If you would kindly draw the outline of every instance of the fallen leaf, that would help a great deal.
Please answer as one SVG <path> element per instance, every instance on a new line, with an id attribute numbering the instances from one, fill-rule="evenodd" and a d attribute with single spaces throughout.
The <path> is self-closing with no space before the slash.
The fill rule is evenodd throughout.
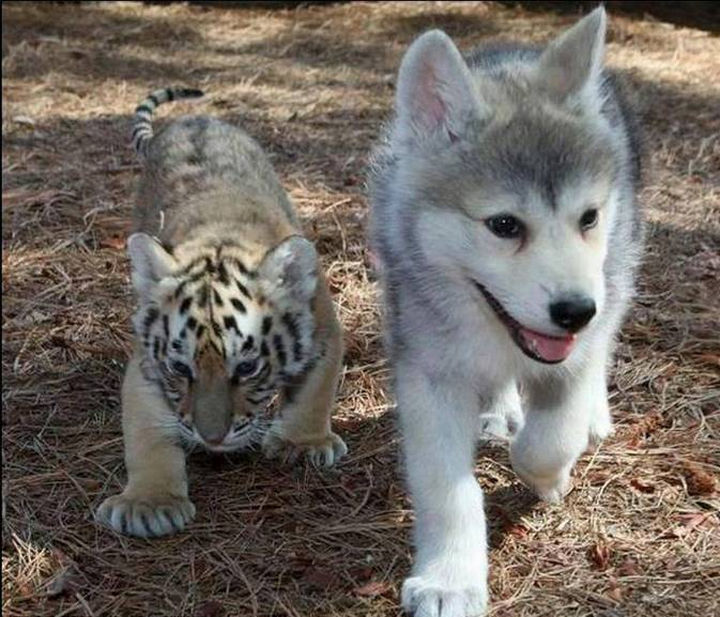
<path id="1" fill-rule="evenodd" d="M 514 536 L 520 538 L 525 538 L 529 532 L 528 528 L 523 525 L 519 523 L 514 523 L 516 524 L 511 524 L 506 527 L 506 533 Z"/>
<path id="2" fill-rule="evenodd" d="M 711 495 L 715 492 L 717 482 L 715 477 L 696 463 L 687 461 L 684 464 L 684 474 L 687 486 L 688 494 L 694 496 Z"/>
<path id="3" fill-rule="evenodd" d="M 716 354 L 705 353 L 696 355 L 697 359 L 713 366 L 720 368 L 720 356 Z"/>
<path id="4" fill-rule="evenodd" d="M 374 572 L 372 568 L 368 566 L 352 569 L 350 572 L 355 579 L 362 581 L 366 581 L 372 578 Z"/>
<path id="5" fill-rule="evenodd" d="M 311 555 L 293 553 L 287 557 L 289 566 L 292 571 L 298 573 L 302 573 L 308 570 L 312 563 L 313 559 Z"/>
<path id="6" fill-rule="evenodd" d="M 339 585 L 339 578 L 335 571 L 325 568 L 309 568 L 302 574 L 302 581 L 311 589 L 323 591 Z"/>
<path id="7" fill-rule="evenodd" d="M 23 580 L 17 582 L 17 588 L 21 597 L 28 596 L 32 596 L 34 591 L 32 584 L 29 581 Z"/>
<path id="8" fill-rule="evenodd" d="M 649 494 L 655 492 L 655 486 L 646 480 L 635 478 L 630 481 L 631 486 L 637 490 L 643 493 Z"/>
<path id="9" fill-rule="evenodd" d="M 108 248 L 118 250 L 124 250 L 126 241 L 124 234 L 113 234 L 100 240 L 99 245 L 102 248 Z"/>
<path id="10" fill-rule="evenodd" d="M 640 569 L 638 563 L 631 558 L 627 558 L 617 569 L 617 574 L 621 576 L 631 576 L 640 574 Z"/>
<path id="11" fill-rule="evenodd" d="M 662 424 L 662 417 L 659 413 L 655 412 L 642 417 L 636 424 L 631 426 L 628 435 L 628 445 L 631 447 L 639 447 L 645 439 L 652 435 Z"/>
<path id="12" fill-rule="evenodd" d="M 618 586 L 611 586 L 608 590 L 606 594 L 610 599 L 617 603 L 621 602 L 623 597 L 623 593 L 622 589 Z"/>
<path id="13" fill-rule="evenodd" d="M 665 537 L 673 537 L 682 538 L 686 536 L 693 530 L 699 527 L 706 529 L 711 529 L 719 524 L 713 512 L 699 513 L 688 513 L 679 515 L 676 518 L 681 524 L 674 527 L 665 534 Z"/>
<path id="14" fill-rule="evenodd" d="M 386 593 L 391 589 L 391 585 L 385 581 L 372 581 L 364 585 L 355 589 L 354 592 L 356 595 L 370 597 L 380 596 Z"/>
<path id="15" fill-rule="evenodd" d="M 80 484 L 87 490 L 92 491 L 98 490 L 102 487 L 102 483 L 95 479 L 79 479 L 78 482 Z"/>
<path id="16" fill-rule="evenodd" d="M 718 520 L 714 512 L 697 512 L 693 513 L 678 514 L 677 519 L 683 521 L 686 526 L 691 527 L 701 526 L 709 529 L 718 525 Z"/>
<path id="17" fill-rule="evenodd" d="M 592 546 L 589 551 L 589 558 L 598 570 L 606 570 L 609 564 L 611 551 L 608 546 L 602 542 L 598 542 Z"/>
<path id="18" fill-rule="evenodd" d="M 601 485 L 605 483 L 612 475 L 606 471 L 594 470 L 587 475 L 587 479 L 594 485 Z"/>

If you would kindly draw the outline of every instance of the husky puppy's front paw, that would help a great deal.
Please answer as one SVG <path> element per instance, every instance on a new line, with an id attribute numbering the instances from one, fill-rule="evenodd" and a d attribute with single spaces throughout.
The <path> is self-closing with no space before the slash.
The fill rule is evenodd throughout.
<path id="1" fill-rule="evenodd" d="M 293 464 L 303 456 L 317 467 L 330 467 L 347 454 L 348 449 L 343 440 L 336 434 L 332 432 L 321 438 L 309 439 L 286 437 L 278 427 L 271 428 L 263 439 L 263 452 L 268 459 L 279 458 L 289 463 Z"/>
<path id="2" fill-rule="evenodd" d="M 470 564 L 461 565 L 462 560 L 446 567 L 434 567 L 406 579 L 402 589 L 402 602 L 404 610 L 410 615 L 417 617 L 479 617 L 485 614 L 488 598 L 486 580 L 486 569 L 482 567 L 478 568 Z"/>
<path id="3" fill-rule="evenodd" d="M 556 504 L 562 502 L 564 497 L 569 493 L 572 487 L 571 474 L 571 466 L 565 467 L 554 473 L 546 475 L 540 475 L 531 471 L 525 467 L 513 456 L 511 451 L 511 461 L 513 469 L 518 477 L 542 500 L 546 502 Z"/>
<path id="4" fill-rule="evenodd" d="M 483 441 L 490 441 L 497 440 L 506 442 L 511 441 L 522 427 L 523 421 L 522 413 L 513 416 L 502 414 L 488 413 L 479 415 L 479 439 Z"/>
<path id="5" fill-rule="evenodd" d="M 98 508 L 95 515 L 96 520 L 122 534 L 146 538 L 171 535 L 183 530 L 189 522 L 193 520 L 196 512 L 194 504 L 187 498 L 173 495 L 135 496 L 129 496 L 124 493 L 107 498 Z"/>
<path id="6" fill-rule="evenodd" d="M 591 415 L 589 427 L 589 445 L 592 447 L 597 447 L 607 438 L 613 434 L 614 430 L 611 416 L 606 403 L 604 407 L 599 409 Z"/>
<path id="7" fill-rule="evenodd" d="M 494 402 L 479 417 L 479 439 L 484 441 L 489 440 L 512 441 L 522 428 L 525 420 L 520 399 L 516 384 L 511 383 L 496 393 Z"/>

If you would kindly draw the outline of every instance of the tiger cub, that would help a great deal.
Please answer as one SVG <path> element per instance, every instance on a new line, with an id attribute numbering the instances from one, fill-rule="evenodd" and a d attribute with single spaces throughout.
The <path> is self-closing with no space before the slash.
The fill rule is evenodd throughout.
<path id="1" fill-rule="evenodd" d="M 136 341 L 122 386 L 122 422 L 128 483 L 123 492 L 105 500 L 97 510 L 97 519 L 119 532 L 140 537 L 162 536 L 180 531 L 194 518 L 195 508 L 188 496 L 183 442 L 217 452 L 233 451 L 261 441 L 266 456 L 294 459 L 304 454 L 316 465 L 329 466 L 347 453 L 344 441 L 331 430 L 330 419 L 342 357 L 341 332 L 313 244 L 301 235 L 299 222 L 290 201 L 260 146 L 241 130 L 219 120 L 202 116 L 181 117 L 154 135 L 150 119 L 155 108 L 166 101 L 203 96 L 198 90 L 168 89 L 155 91 L 136 108 L 132 144 L 145 163 L 134 214 L 134 231 L 127 244 L 138 307 L 133 319 Z M 261 413 L 276 393 L 280 394 L 281 409 L 260 437 Z"/>

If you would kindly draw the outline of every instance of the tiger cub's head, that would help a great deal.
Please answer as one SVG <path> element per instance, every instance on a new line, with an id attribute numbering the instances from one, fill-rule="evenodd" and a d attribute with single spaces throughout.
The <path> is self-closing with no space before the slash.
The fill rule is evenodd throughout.
<path id="1" fill-rule="evenodd" d="M 145 376 L 158 384 L 171 407 L 176 411 L 183 436 L 214 451 L 230 451 L 246 446 L 257 437 L 258 413 L 265 408 L 279 387 L 290 383 L 311 369 L 319 352 L 314 343 L 315 326 L 312 306 L 317 284 L 317 256 L 312 243 L 299 236 L 290 236 L 266 254 L 258 264 L 250 264 L 238 246 L 224 244 L 171 254 L 149 235 L 137 232 L 128 239 L 133 284 L 140 304 L 133 320 L 135 330 L 145 350 L 142 366 Z"/>

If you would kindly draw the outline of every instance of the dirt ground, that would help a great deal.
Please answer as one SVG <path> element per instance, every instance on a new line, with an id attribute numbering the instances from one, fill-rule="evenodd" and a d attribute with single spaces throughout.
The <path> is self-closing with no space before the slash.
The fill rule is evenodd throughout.
<path id="1" fill-rule="evenodd" d="M 368 207 L 363 185 L 368 151 L 390 109 L 398 61 L 412 38 L 429 27 L 442 27 L 466 50 L 482 41 L 509 37 L 542 43 L 577 17 L 495 3 L 386 2 L 263 9 L 129 3 L 3 3 L 2 282 L 3 465 L 2 606 L 6 616 L 383 616 L 399 615 L 398 591 L 410 564 L 409 532 L 412 516 L 399 471 L 398 440 L 387 384 L 388 368 L 382 352 L 376 284 L 370 274 L 363 233 Z M 648 248 L 636 305 L 623 331 L 610 390 L 618 432 L 596 452 L 585 455 L 575 471 L 575 488 L 561 507 L 539 504 L 512 474 L 504 448 L 480 447 L 476 474 L 487 495 L 491 552 L 491 615 L 498 617 L 558 616 L 649 617 L 720 614 L 720 318 L 720 40 L 709 31 L 677 27 L 648 16 L 613 16 L 610 23 L 608 62 L 625 74 L 635 91 L 646 133 L 647 165 L 642 199 L 649 224 Z M 214 114 L 245 126 L 268 150 L 324 260 L 346 334 L 347 353 L 335 424 L 350 446 L 350 456 L 331 472 L 265 462 L 258 453 L 216 458 L 193 454 L 189 467 L 191 494 L 199 515 L 185 534 L 153 542 L 120 537 L 92 522 L 92 512 L 103 498 L 121 489 L 124 480 L 118 387 L 131 342 L 128 268 L 123 249 L 138 166 L 128 146 L 130 113 L 149 89 L 173 84 L 204 88 L 205 102 L 164 107 L 158 120 L 190 111 Z"/>

